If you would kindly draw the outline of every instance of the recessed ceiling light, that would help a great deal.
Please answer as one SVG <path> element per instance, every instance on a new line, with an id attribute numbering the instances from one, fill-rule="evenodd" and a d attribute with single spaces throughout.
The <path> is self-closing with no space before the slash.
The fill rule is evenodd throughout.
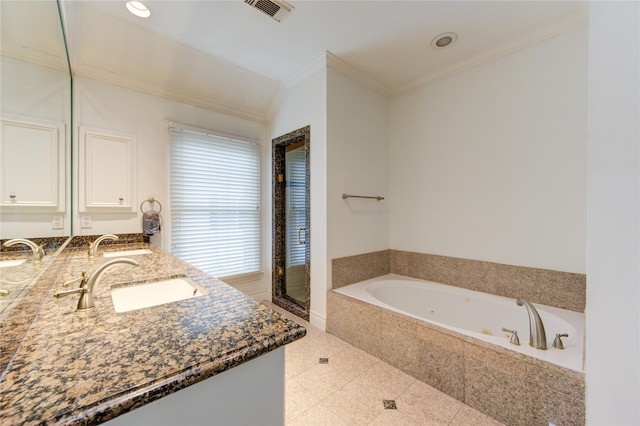
<path id="1" fill-rule="evenodd" d="M 128 1 L 126 4 L 127 9 L 133 14 L 139 17 L 145 18 L 149 17 L 151 13 L 150 11 L 142 2 L 138 1 Z"/>
<path id="2" fill-rule="evenodd" d="M 437 36 L 432 40 L 431 45 L 435 48 L 443 48 L 449 46 L 457 40 L 457 34 L 452 32 L 447 32 Z"/>

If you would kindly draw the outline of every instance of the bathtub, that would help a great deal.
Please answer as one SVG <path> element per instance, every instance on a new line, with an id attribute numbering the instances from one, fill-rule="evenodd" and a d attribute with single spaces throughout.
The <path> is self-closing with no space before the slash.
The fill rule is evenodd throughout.
<path id="1" fill-rule="evenodd" d="M 334 291 L 353 298 L 424 321 L 460 334 L 465 338 L 479 339 L 534 358 L 579 372 L 583 372 L 584 362 L 584 314 L 538 304 L 534 304 L 544 324 L 547 340 L 548 350 L 535 349 L 529 345 L 529 322 L 525 306 L 517 306 L 515 299 L 483 293 L 462 288 L 390 274 L 336 289 Z M 517 346 L 510 343 L 509 334 L 502 331 L 502 327 L 517 331 L 521 344 Z M 570 335 L 562 339 L 565 349 L 561 350 L 551 347 L 557 333 Z"/>

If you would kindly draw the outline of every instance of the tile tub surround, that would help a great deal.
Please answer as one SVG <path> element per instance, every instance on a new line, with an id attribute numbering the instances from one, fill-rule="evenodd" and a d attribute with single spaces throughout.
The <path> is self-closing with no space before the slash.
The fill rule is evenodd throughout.
<path id="1" fill-rule="evenodd" d="M 327 331 L 334 335 L 470 406 L 506 424 L 515 425 L 547 425 L 547 423 L 581 425 L 585 423 L 584 406 L 584 374 L 544 362 L 423 321 L 377 307 L 330 290 L 327 301 Z"/>
<path id="2" fill-rule="evenodd" d="M 566 272 L 451 257 L 395 250 L 386 250 L 341 258 L 332 260 L 332 288 L 337 288 L 357 282 L 391 273 L 455 286 L 516 299 L 523 298 L 531 302 L 584 313 L 586 301 L 586 275 Z"/>
<path id="3" fill-rule="evenodd" d="M 2 401 L 0 416 L 6 424 L 39 424 L 44 423 L 89 424 L 100 423 L 227 370 L 300 338 L 306 334 L 305 328 L 258 304 L 235 289 L 153 246 L 145 244 L 131 244 L 128 249 L 147 248 L 155 253 L 130 257 L 141 263 L 139 268 L 122 265 L 115 266 L 103 275 L 97 290 L 96 309 L 86 312 L 75 312 L 78 296 L 74 295 L 59 299 L 51 297 L 63 282 L 77 277 L 85 269 L 92 270 L 110 259 L 100 257 L 90 260 L 86 257 L 86 247 L 65 250 L 37 283 L 39 290 L 45 294 L 33 319 L 0 382 Z M 115 313 L 110 295 L 110 286 L 162 278 L 177 274 L 186 275 L 207 289 L 208 295 L 169 304 L 119 314 Z"/>
<path id="4" fill-rule="evenodd" d="M 391 263 L 391 250 L 384 250 L 382 251 L 374 252 L 340 258 L 336 259 L 332 259 L 332 288 L 338 288 L 350 284 L 366 280 L 391 273 L 390 267 Z"/>

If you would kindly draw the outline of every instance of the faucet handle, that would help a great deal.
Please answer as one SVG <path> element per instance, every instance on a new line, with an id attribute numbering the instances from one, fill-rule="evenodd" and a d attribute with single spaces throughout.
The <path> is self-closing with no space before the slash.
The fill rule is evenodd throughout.
<path id="1" fill-rule="evenodd" d="M 83 271 L 81 276 L 77 278 L 64 282 L 61 286 L 66 288 L 67 287 L 72 284 L 85 279 L 87 276 L 87 272 L 85 271 Z"/>
<path id="2" fill-rule="evenodd" d="M 66 296 L 73 294 L 84 294 L 87 290 L 86 286 L 84 285 L 87 277 L 87 272 L 83 271 L 81 277 L 68 281 L 64 282 L 61 287 L 68 287 L 69 285 L 79 281 L 82 281 L 79 287 L 75 289 L 69 290 L 65 290 L 54 293 L 53 297 L 58 298 Z"/>
<path id="3" fill-rule="evenodd" d="M 511 335 L 510 339 L 510 343 L 516 345 L 520 346 L 519 338 L 516 330 L 510 330 L 503 327 L 502 328 L 501 330 L 504 332 L 510 333 Z"/>
<path id="4" fill-rule="evenodd" d="M 565 333 L 564 334 L 556 333 L 556 336 L 552 344 L 553 347 L 559 349 L 563 350 L 564 348 L 563 342 L 562 342 L 561 338 L 564 337 L 569 337 L 569 335 Z"/>

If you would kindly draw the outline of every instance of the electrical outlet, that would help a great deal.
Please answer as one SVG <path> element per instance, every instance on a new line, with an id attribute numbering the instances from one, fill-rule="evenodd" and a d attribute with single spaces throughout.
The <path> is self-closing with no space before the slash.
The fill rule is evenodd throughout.
<path id="1" fill-rule="evenodd" d="M 61 216 L 54 216 L 52 220 L 52 229 L 55 230 L 59 229 L 63 229 L 63 217 Z"/>
<path id="2" fill-rule="evenodd" d="M 92 227 L 92 223 L 91 218 L 90 216 L 84 216 L 82 217 L 81 218 L 81 228 L 84 229 L 88 229 Z"/>

